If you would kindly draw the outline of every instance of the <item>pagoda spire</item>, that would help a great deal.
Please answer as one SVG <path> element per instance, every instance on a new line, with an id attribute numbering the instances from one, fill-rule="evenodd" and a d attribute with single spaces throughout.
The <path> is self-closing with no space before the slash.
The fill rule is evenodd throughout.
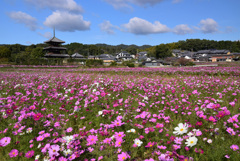
<path id="1" fill-rule="evenodd" d="M 55 37 L 55 27 L 54 25 L 53 34 L 54 34 L 53 37 Z"/>

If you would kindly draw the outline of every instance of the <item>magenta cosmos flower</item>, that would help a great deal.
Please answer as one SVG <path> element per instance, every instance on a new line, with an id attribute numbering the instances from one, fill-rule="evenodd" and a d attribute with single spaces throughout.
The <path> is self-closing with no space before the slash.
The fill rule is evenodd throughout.
<path id="1" fill-rule="evenodd" d="M 74 129 L 71 127 L 70 127 L 66 130 L 66 132 L 70 132 Z"/>
<path id="2" fill-rule="evenodd" d="M 57 156 L 59 155 L 58 151 L 60 150 L 60 146 L 58 145 L 51 145 L 51 148 L 48 149 L 48 152 L 50 157 Z"/>
<path id="3" fill-rule="evenodd" d="M 127 153 L 123 152 L 122 153 L 118 155 L 118 161 L 123 161 L 128 159 L 126 158 L 130 158 L 130 157 Z"/>
<path id="4" fill-rule="evenodd" d="M 9 154 L 10 157 L 13 158 L 11 157 L 16 157 L 18 154 L 18 150 L 16 149 L 12 149 L 10 153 Z"/>
<path id="5" fill-rule="evenodd" d="M 0 148 L 2 145 L 2 147 L 6 146 L 10 143 L 11 139 L 10 137 L 5 137 L 1 139 L 0 142 Z"/>
<path id="6" fill-rule="evenodd" d="M 44 116 L 40 113 L 36 113 L 38 114 L 34 114 L 33 117 L 34 120 L 37 121 L 42 117 Z"/>
<path id="7" fill-rule="evenodd" d="M 232 151 L 236 151 L 239 150 L 239 146 L 237 145 L 231 145 L 230 148 L 234 150 Z"/>
<path id="8" fill-rule="evenodd" d="M 97 136 L 93 135 L 89 135 L 87 139 L 88 144 L 86 145 L 89 145 L 96 144 L 96 140 L 97 142 L 98 140 Z"/>
<path id="9" fill-rule="evenodd" d="M 30 157 L 34 156 L 34 151 L 32 150 L 30 151 L 28 151 L 25 155 L 26 158 L 32 158 Z"/>

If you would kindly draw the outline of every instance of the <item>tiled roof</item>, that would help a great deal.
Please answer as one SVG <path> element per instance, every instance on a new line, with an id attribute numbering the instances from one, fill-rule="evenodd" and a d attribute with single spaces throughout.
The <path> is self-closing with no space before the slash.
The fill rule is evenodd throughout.
<path id="1" fill-rule="evenodd" d="M 44 42 L 45 43 L 55 42 L 58 43 L 65 43 L 65 41 L 63 41 L 55 37 L 52 38 Z"/>

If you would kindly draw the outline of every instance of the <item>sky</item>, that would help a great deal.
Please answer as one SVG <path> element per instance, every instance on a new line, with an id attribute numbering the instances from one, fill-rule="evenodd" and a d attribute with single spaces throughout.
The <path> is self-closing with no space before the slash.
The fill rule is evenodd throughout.
<path id="1" fill-rule="evenodd" d="M 240 40 L 240 0 L 0 0 L 0 44 L 17 44 L 29 45 L 42 43 L 53 36 L 53 30 L 55 27 L 55 36 L 69 44 L 75 42 L 86 44 L 95 44 L 102 43 L 110 45 L 115 45 L 124 44 L 129 45 L 133 44 L 138 45 L 156 45 L 170 43 L 188 39 L 203 39 L 220 41 L 221 40 L 227 40 L 236 41 Z"/>

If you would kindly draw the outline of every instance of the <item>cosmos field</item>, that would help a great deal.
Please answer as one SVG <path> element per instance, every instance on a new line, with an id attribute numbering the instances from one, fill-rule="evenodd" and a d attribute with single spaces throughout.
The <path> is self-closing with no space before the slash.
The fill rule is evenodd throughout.
<path id="1" fill-rule="evenodd" d="M 171 68 L 98 68 L 83 69 L 77 68 L 69 69 L 9 68 L 0 70 L 0 151 L 1 161 L 53 160 L 60 161 L 76 160 L 87 161 L 101 160 L 105 161 L 122 161 L 126 160 L 133 161 L 159 161 L 218 160 L 230 160 L 237 161 L 240 157 L 240 133 L 239 128 L 240 124 L 238 116 L 240 115 L 240 66 L 232 67 L 193 67 Z"/>

